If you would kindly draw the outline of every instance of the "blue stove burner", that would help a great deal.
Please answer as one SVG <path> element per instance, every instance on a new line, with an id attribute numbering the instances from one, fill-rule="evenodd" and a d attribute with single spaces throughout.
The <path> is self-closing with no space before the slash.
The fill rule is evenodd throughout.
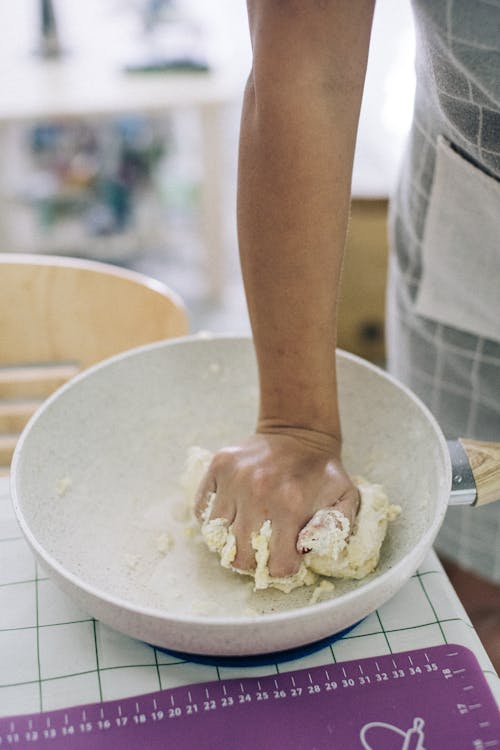
<path id="1" fill-rule="evenodd" d="M 159 647 L 156 649 L 176 658 L 197 663 L 214 666 L 235 667 L 253 667 L 285 662 L 302 658 L 318 651 L 332 644 L 344 636 L 360 624 L 361 621 L 337 633 L 309 644 L 277 652 L 272 653 L 247 656 L 210 656 L 206 655 L 185 653 Z"/>

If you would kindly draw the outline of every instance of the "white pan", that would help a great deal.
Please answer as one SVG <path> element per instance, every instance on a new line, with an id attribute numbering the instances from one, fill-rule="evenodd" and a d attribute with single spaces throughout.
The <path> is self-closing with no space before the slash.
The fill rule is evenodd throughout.
<path id="1" fill-rule="evenodd" d="M 289 594 L 259 595 L 257 604 L 265 614 L 251 614 L 238 603 L 241 590 L 248 596 L 249 580 L 221 568 L 209 552 L 180 531 L 170 552 L 158 551 L 157 541 L 173 505 L 179 520 L 179 481 L 188 448 L 195 443 L 215 451 L 253 431 L 258 394 L 253 348 L 249 338 L 190 337 L 143 347 L 114 357 L 80 375 L 52 396 L 30 421 L 18 444 L 11 469 L 14 509 L 25 537 L 47 573 L 90 614 L 126 634 L 167 649 L 203 655 L 236 656 L 272 653 L 312 643 L 352 626 L 390 598 L 416 570 L 436 536 L 448 506 L 454 475 L 459 490 L 469 482 L 465 472 L 452 472 L 449 450 L 438 424 L 419 400 L 409 391 L 379 369 L 350 354 L 338 352 L 339 385 L 344 437 L 344 458 L 349 471 L 384 485 L 392 502 L 402 505 L 402 515 L 390 526 L 377 571 L 361 582 L 339 582 L 329 600 L 307 606 L 312 590 Z M 490 500 L 499 495 L 498 474 L 483 463 L 480 467 L 479 500 Z M 470 502 L 477 494 L 466 487 L 460 499 Z M 207 588 L 203 575 L 211 570 L 215 581 Z M 223 596 L 227 586 L 232 593 L 228 599 Z M 285 611 L 267 611 L 285 606 Z"/>

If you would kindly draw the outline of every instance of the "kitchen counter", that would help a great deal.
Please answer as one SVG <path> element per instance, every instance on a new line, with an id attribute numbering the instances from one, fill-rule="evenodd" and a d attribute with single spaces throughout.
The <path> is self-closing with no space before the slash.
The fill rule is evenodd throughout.
<path id="1" fill-rule="evenodd" d="M 258 667 L 235 667 L 203 665 L 177 659 L 145 644 L 127 637 L 96 621 L 78 607 L 51 582 L 35 561 L 18 528 L 10 503 L 8 478 L 0 480 L 0 717 L 58 709 L 83 704 L 119 699 L 190 684 L 231 678 L 256 677 L 321 666 L 446 644 L 461 644 L 473 652 L 496 699 L 500 702 L 500 682 L 484 649 L 434 552 L 430 552 L 417 572 L 394 597 L 341 639 L 311 655 L 290 661 Z"/>

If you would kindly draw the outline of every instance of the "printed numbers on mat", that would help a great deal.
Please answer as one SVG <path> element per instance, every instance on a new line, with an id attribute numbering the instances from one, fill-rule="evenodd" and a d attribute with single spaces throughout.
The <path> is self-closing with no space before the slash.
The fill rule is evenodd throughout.
<path id="1" fill-rule="evenodd" d="M 376 719 L 361 729 L 368 741 L 370 732 L 389 731 L 384 712 L 384 696 L 396 690 L 403 706 L 405 700 L 415 713 L 413 726 L 391 729 L 414 739 L 425 733 L 426 742 L 431 741 L 432 719 L 422 698 L 433 692 L 433 706 L 440 701 L 455 721 L 460 720 L 460 737 L 467 727 L 473 733 L 473 744 L 463 745 L 472 750 L 485 750 L 493 747 L 491 739 L 483 739 L 493 728 L 486 687 L 479 682 L 483 677 L 472 669 L 468 650 L 437 645 L 431 648 L 288 672 L 258 678 L 230 679 L 169 689 L 138 697 L 0 720 L 0 750 L 11 748 L 70 749 L 74 740 L 75 746 L 111 750 L 119 745 L 128 748 L 128 739 L 140 737 L 145 748 L 149 739 L 167 736 L 165 731 L 179 738 L 190 737 L 196 732 L 202 738 L 205 727 L 213 726 L 218 711 L 236 718 L 243 713 L 255 720 L 251 726 L 264 726 L 276 715 L 296 714 L 295 707 L 304 703 L 306 710 L 299 714 L 314 716 L 315 706 L 319 717 L 324 715 L 325 708 L 333 700 L 337 706 L 348 706 L 360 698 L 377 710 Z M 324 729 L 313 723 L 308 730 L 320 733 Z"/>

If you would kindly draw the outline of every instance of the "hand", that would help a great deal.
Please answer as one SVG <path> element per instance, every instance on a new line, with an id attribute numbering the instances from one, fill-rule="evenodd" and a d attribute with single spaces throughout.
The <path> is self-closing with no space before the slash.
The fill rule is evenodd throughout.
<path id="1" fill-rule="evenodd" d="M 237 554 L 233 566 L 246 571 L 255 569 L 255 553 L 251 545 L 251 534 L 258 531 L 265 520 L 271 519 L 272 533 L 270 548 L 269 571 L 272 576 L 283 577 L 292 575 L 298 570 L 302 556 L 296 549 L 298 533 L 319 509 L 333 506 L 348 518 L 352 527 L 359 505 L 359 493 L 343 468 L 340 457 L 340 442 L 330 436 L 309 430 L 281 428 L 268 433 L 258 432 L 239 445 L 226 448 L 216 454 L 197 492 L 195 510 L 199 519 L 206 505 L 209 493 L 217 492 L 210 518 L 225 518 L 233 526 L 237 547 Z"/>

